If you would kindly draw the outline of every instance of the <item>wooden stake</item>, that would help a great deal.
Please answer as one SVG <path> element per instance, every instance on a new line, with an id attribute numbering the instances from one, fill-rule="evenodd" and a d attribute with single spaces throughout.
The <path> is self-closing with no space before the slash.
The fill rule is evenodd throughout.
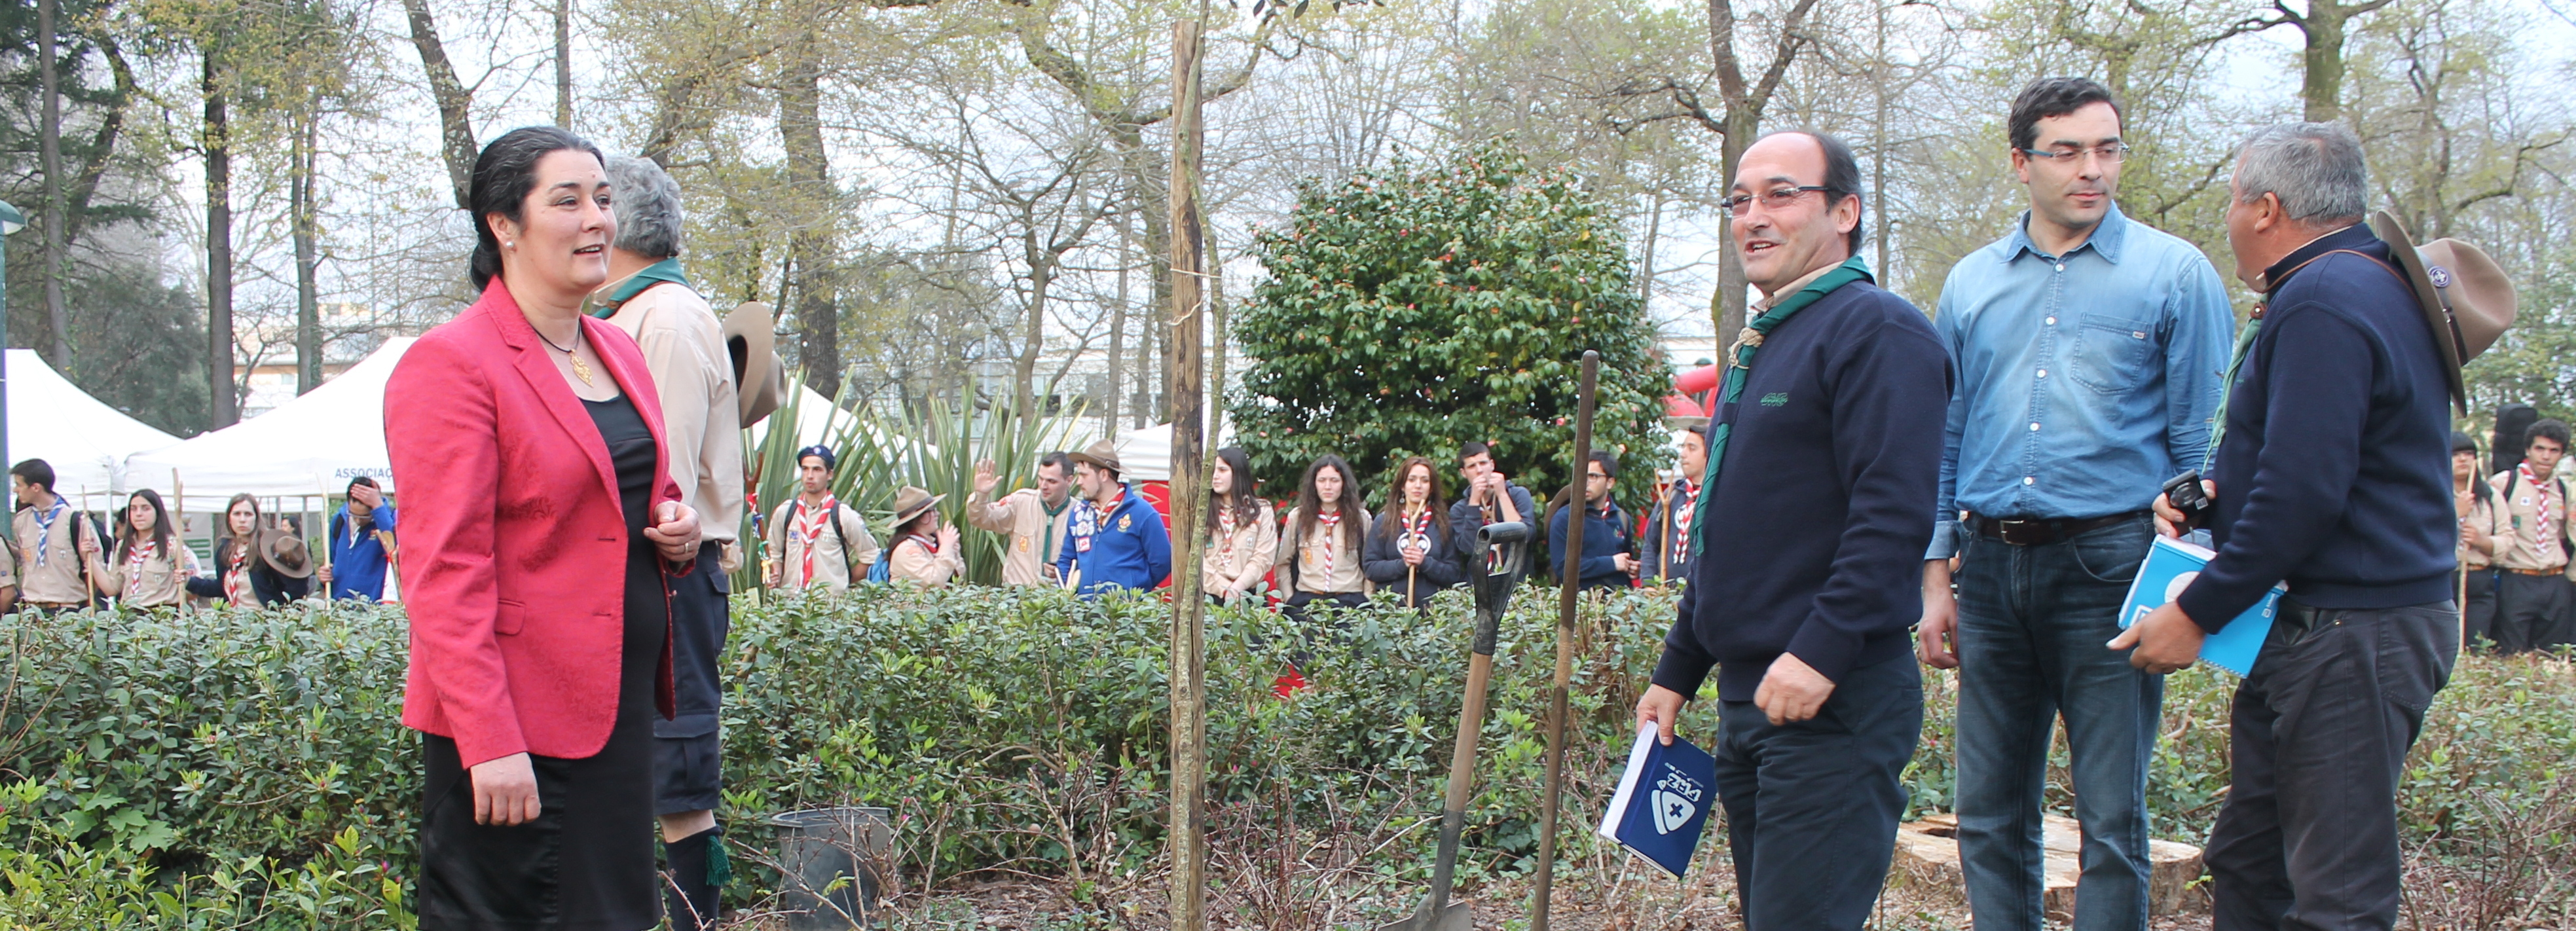
<path id="1" fill-rule="evenodd" d="M 1585 475 L 1589 468 L 1599 352 L 1587 350 L 1582 358 L 1572 471 L 1565 502 L 1575 512 L 1569 515 L 1566 552 L 1552 555 L 1559 561 L 1560 615 L 1557 628 L 1557 650 L 1550 699 L 1537 871 L 1529 931 L 1547 931 L 1561 789 L 1569 687 L 1580 592 L 1579 570 L 1588 505 Z"/>
<path id="2" fill-rule="evenodd" d="M 1203 931 L 1206 927 L 1206 864 L 1203 792 L 1205 776 L 1204 653 L 1203 630 L 1205 605 L 1200 564 L 1208 483 L 1204 452 L 1203 361 L 1204 225 L 1197 194 L 1201 151 L 1200 73 L 1201 27 L 1197 20 L 1182 20 L 1174 26 L 1174 137 L 1170 184 L 1171 275 L 1167 364 L 1171 373 L 1173 581 L 1170 686 L 1171 803 L 1168 834 L 1172 861 L 1169 914 L 1173 931 Z"/>

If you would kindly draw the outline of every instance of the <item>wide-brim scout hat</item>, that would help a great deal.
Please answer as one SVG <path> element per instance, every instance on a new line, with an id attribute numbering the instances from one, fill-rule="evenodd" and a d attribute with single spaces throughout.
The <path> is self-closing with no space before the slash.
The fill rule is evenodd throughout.
<path id="1" fill-rule="evenodd" d="M 899 528 L 928 510 L 935 507 L 944 500 L 945 495 L 933 495 L 920 487 L 906 486 L 898 491 L 894 503 L 893 525 Z"/>
<path id="2" fill-rule="evenodd" d="M 261 530 L 255 540 L 255 547 L 261 560 L 273 570 L 283 575 L 294 578 L 310 577 L 316 568 L 310 556 L 307 545 L 299 533 L 284 528 L 270 527 Z"/>
<path id="3" fill-rule="evenodd" d="M 774 318 L 770 305 L 754 301 L 740 304 L 723 319 L 723 336 L 737 384 L 740 426 L 746 429 L 762 420 L 781 406 L 785 392 L 783 363 L 775 349 Z"/>
<path id="4" fill-rule="evenodd" d="M 2414 290 L 2444 360 L 2446 378 L 2455 401 L 2465 413 L 2465 388 L 2462 366 L 2492 346 L 2516 318 L 2519 298 L 2504 271 L 2476 245 L 2447 237 L 2416 246 L 2402 224 L 2386 210 L 2376 212 L 2371 225 L 2390 248 Z"/>
<path id="5" fill-rule="evenodd" d="M 1092 444 L 1083 451 L 1079 452 L 1069 453 L 1068 457 L 1076 462 L 1092 465 L 1094 468 L 1123 473 L 1114 443 L 1106 438 Z"/>

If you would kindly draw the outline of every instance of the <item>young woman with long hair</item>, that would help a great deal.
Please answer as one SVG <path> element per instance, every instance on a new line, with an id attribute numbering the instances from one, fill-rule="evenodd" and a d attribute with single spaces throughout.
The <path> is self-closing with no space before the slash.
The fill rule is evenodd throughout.
<path id="1" fill-rule="evenodd" d="M 1246 451 L 1230 445 L 1217 451 L 1210 490 L 1211 496 L 1208 515 L 1209 541 L 1203 557 L 1202 588 L 1213 601 L 1226 602 L 1247 594 L 1273 567 L 1278 545 L 1278 530 L 1272 505 L 1254 494 L 1254 481 Z"/>
<path id="2" fill-rule="evenodd" d="M 1325 454 L 1310 464 L 1301 481 L 1297 507 L 1286 517 L 1289 531 L 1279 547 L 1278 565 L 1287 567 L 1291 581 L 1286 609 L 1291 617 L 1304 621 L 1308 604 L 1320 600 L 1350 608 L 1365 603 L 1367 584 L 1361 563 L 1362 541 L 1370 526 L 1371 515 L 1361 505 L 1358 485 L 1350 465 L 1338 455 Z"/>
<path id="3" fill-rule="evenodd" d="M 1399 591 L 1406 607 L 1422 607 L 1434 592 L 1466 581 L 1465 571 L 1451 539 L 1451 525 L 1436 468 L 1429 459 L 1415 455 L 1400 463 L 1387 503 L 1368 534 L 1362 558 L 1365 576 L 1380 587 Z"/>
<path id="4" fill-rule="evenodd" d="M 232 497 L 226 506 L 226 535 L 216 542 L 212 577 L 192 577 L 185 582 L 188 594 L 236 607 L 250 607 L 281 604 L 307 596 L 311 579 L 287 575 L 269 564 L 260 551 L 263 515 L 255 497 L 245 492 Z"/>
<path id="5" fill-rule="evenodd" d="M 115 599 L 125 608 L 175 607 L 182 604 L 187 594 L 185 583 L 199 571 L 196 557 L 174 534 L 172 522 L 160 496 L 152 489 L 141 489 L 130 495 L 125 520 L 118 522 L 114 552 L 104 561 L 99 553 L 90 553 L 90 574 L 100 594 Z"/>

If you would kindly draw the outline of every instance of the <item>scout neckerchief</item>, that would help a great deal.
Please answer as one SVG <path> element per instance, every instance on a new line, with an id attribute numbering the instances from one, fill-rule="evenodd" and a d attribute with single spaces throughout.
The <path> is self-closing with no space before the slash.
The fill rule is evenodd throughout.
<path id="1" fill-rule="evenodd" d="M 836 517 L 839 507 L 835 497 L 827 493 L 819 505 L 799 508 L 791 532 L 803 541 L 801 565 L 802 573 L 800 587 L 813 585 L 816 553 L 822 533 L 830 527 L 826 522 Z"/>
<path id="2" fill-rule="evenodd" d="M 1337 551 L 1340 541 L 1337 531 L 1343 515 L 1339 510 L 1315 514 L 1315 538 L 1328 541 L 1321 547 L 1321 578 L 1319 584 L 1329 586 L 1334 576 Z"/>
<path id="3" fill-rule="evenodd" d="M 1427 551 L 1429 538 L 1430 514 L 1427 506 L 1422 506 L 1405 514 L 1403 521 L 1402 545 L 1407 548 L 1423 549 Z"/>
<path id="4" fill-rule="evenodd" d="M 2550 492 L 2558 484 L 2554 481 L 2545 482 L 2535 477 L 2527 462 L 2516 465 L 2516 470 L 2521 485 L 2531 489 L 2536 496 L 2535 521 L 2530 528 L 2530 552 L 2536 556 L 2542 552 L 2543 529 L 2557 526 L 2557 522 L 2564 519 L 2565 502 Z"/>
<path id="5" fill-rule="evenodd" d="M 1732 348 L 1722 384 L 1720 410 L 1726 414 L 1711 427 L 1708 442 L 1708 462 L 1700 487 L 1713 487 L 1723 463 L 1726 445 L 1731 432 L 1733 406 L 1741 395 L 1751 367 L 1765 336 L 1800 310 L 1845 285 L 1857 281 L 1875 281 L 1862 257 L 1853 256 L 1766 310 L 1747 325 Z M 1704 548 L 1707 525 L 1705 501 L 1693 512 L 1691 534 Z"/>
<path id="6" fill-rule="evenodd" d="M 1670 566 L 1677 566 L 1688 561 L 1691 550 L 1691 534 L 1672 535 L 1668 557 L 1668 575 Z M 1675 482 L 1679 488 L 1677 496 L 1679 512 L 1696 514 L 1696 506 L 1700 486 L 1694 485 L 1685 478 Z"/>
<path id="7" fill-rule="evenodd" d="M 1057 548 L 1055 536 L 1056 530 L 1055 518 L 1073 504 L 1070 494 L 1065 502 L 1051 506 L 1044 503 L 1043 494 L 1039 498 L 1046 517 L 1045 528 L 1044 546 L 1040 554 L 1048 564 L 1052 564 Z"/>
<path id="8" fill-rule="evenodd" d="M 1120 482 L 1116 499 L 1118 503 L 1105 510 L 1092 500 L 1084 499 L 1076 510 L 1068 528 L 1068 539 L 1075 542 L 1078 552 L 1089 553 L 1092 538 L 1106 526 L 1107 516 L 1126 500 L 1127 486 Z"/>
<path id="9" fill-rule="evenodd" d="M 50 549 L 49 544 L 51 527 L 58 521 L 66 509 L 66 501 L 58 496 L 53 505 L 35 518 L 39 528 L 33 561 L 34 565 L 41 567 L 47 564 Z"/>
<path id="10" fill-rule="evenodd" d="M 255 597 L 255 591 L 250 582 L 247 562 L 250 547 L 237 537 L 233 542 L 228 559 L 229 566 L 224 575 L 224 585 L 227 601 L 231 605 L 237 607 L 251 607 Z"/>
<path id="11" fill-rule="evenodd" d="M 593 317 L 605 318 L 613 315 L 621 305 L 652 286 L 662 283 L 676 283 L 685 287 L 689 285 L 678 259 L 674 256 L 643 268 L 617 284 L 605 289 L 605 298 L 596 292 L 585 300 L 596 299 L 602 302 L 589 312 Z"/>
<path id="12" fill-rule="evenodd" d="M 1219 543 L 1218 564 L 1231 570 L 1237 526 L 1237 508 L 1231 505 L 1220 508 L 1218 516 L 1217 525 Z"/>
<path id="13" fill-rule="evenodd" d="M 141 540 L 129 546 L 128 550 L 124 598 L 131 602 L 142 594 L 144 583 L 143 574 L 148 563 L 158 555 L 159 544 L 157 540 Z"/>

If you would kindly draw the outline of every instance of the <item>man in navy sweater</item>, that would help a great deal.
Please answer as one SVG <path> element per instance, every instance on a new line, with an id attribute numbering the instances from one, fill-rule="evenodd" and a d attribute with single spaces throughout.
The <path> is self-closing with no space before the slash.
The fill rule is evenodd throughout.
<path id="1" fill-rule="evenodd" d="M 2390 247 L 2361 222 L 2368 191 L 2358 139 L 2338 124 L 2296 123 L 2261 129 L 2240 151 L 2226 223 L 2240 278 L 2266 296 L 2221 414 L 2208 524 L 2219 553 L 2180 595 L 2110 643 L 2148 672 L 2169 672 L 2194 663 L 2204 637 L 2242 614 L 2277 582 L 2289 590 L 2254 667 L 2234 696 L 2231 729 L 2232 785 L 2209 842 L 2216 930 L 2391 928 L 2399 908 L 2401 868 L 2394 799 L 2405 756 L 2455 659 L 2457 631 L 2450 581 L 2456 535 L 2447 467 L 2450 401 L 2446 365 L 2408 283 L 2393 268 Z M 2161 496 L 2155 508 L 2167 533 L 2184 517 Z"/>
<path id="2" fill-rule="evenodd" d="M 1630 587 L 1637 568 L 1627 516 L 1610 496 L 1617 478 L 1618 464 L 1615 454 L 1606 450 L 1593 450 L 1586 467 L 1583 553 L 1577 561 L 1577 576 L 1582 589 Z M 1558 575 L 1562 575 L 1569 530 L 1569 508 L 1560 507 L 1549 519 L 1549 550 L 1558 564 Z"/>
<path id="3" fill-rule="evenodd" d="M 1922 312 L 1875 285 L 1857 258 L 1862 207 L 1858 166 L 1846 145 L 1823 133 L 1781 132 L 1761 138 L 1742 155 L 1727 205 L 1746 278 L 1765 295 L 1736 349 L 1711 429 L 1703 505 L 1691 528 L 1701 551 L 1637 718 L 1670 740 L 1681 708 L 1716 666 L 1721 724 L 1712 750 L 1746 924 L 1752 930 L 1862 927 L 1883 883 L 1907 795 L 1899 777 L 1919 741 L 1922 693 L 1908 632 L 1923 610 L 1917 580 L 1931 535 L 1951 374 L 1948 356 Z"/>

